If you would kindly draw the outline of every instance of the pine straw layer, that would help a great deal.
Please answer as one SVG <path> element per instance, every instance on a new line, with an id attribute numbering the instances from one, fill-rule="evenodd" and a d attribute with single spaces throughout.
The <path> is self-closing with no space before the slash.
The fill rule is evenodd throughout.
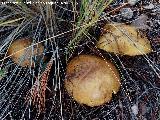
<path id="1" fill-rule="evenodd" d="M 59 60 L 57 57 L 57 62 L 60 62 L 60 72 L 58 77 L 60 77 L 60 81 L 57 81 L 57 85 L 61 88 L 54 90 L 55 81 L 53 79 L 58 76 L 55 76 L 55 72 L 51 72 L 48 81 L 48 87 L 51 90 L 46 90 L 46 103 L 45 105 L 46 109 L 43 114 L 38 112 L 34 105 L 27 105 L 24 98 L 32 86 L 31 80 L 33 76 L 28 75 L 26 76 L 25 72 L 29 70 L 24 68 L 19 67 L 10 80 L 4 90 L 5 81 L 8 80 L 7 76 L 13 75 L 13 68 L 17 67 L 17 65 L 10 65 L 9 72 L 5 78 L 0 81 L 0 91 L 3 90 L 2 95 L 7 94 L 4 99 L 3 95 L 0 98 L 2 100 L 0 104 L 1 107 L 0 112 L 2 118 L 9 119 L 19 119 L 23 118 L 27 119 L 50 119 L 59 120 L 63 118 L 65 120 L 71 119 L 80 120 L 84 119 L 88 120 L 91 119 L 95 120 L 108 119 L 121 119 L 125 120 L 134 119 L 141 119 L 154 120 L 158 119 L 158 114 L 160 111 L 160 78 L 157 77 L 151 66 L 149 66 L 143 56 L 137 56 L 133 58 L 126 56 L 118 56 L 99 50 L 95 47 L 95 39 L 91 37 L 92 42 L 88 41 L 88 38 L 83 38 L 86 42 L 84 45 L 83 41 L 77 48 L 71 58 L 80 54 L 92 54 L 109 59 L 114 62 L 121 73 L 122 81 L 122 85 L 120 90 L 117 95 L 113 95 L 112 101 L 102 106 L 91 108 L 84 105 L 80 105 L 71 98 L 67 93 L 64 88 L 63 81 L 64 80 L 66 63 L 64 55 L 64 50 L 59 50 Z M 151 42 L 153 48 L 155 52 L 147 55 L 150 60 L 153 61 L 153 65 L 160 69 L 160 42 L 159 35 L 155 32 L 157 28 L 152 28 L 152 30 L 148 31 L 147 34 Z M 68 34 L 55 38 L 60 41 L 59 43 L 59 47 L 62 48 L 67 45 L 68 41 L 71 37 L 71 34 Z M 97 39 L 101 30 L 99 27 L 103 26 L 104 21 L 99 23 L 98 23 L 97 27 L 91 28 L 90 33 Z M 62 21 L 58 23 L 59 32 L 63 32 L 66 31 L 66 21 L 62 22 Z M 131 110 L 131 107 L 136 104 L 138 106 L 139 110 L 137 115 L 135 116 Z M 67 16 L 73 15 L 67 11 L 63 13 L 63 18 L 67 20 Z M 55 71 L 55 68 L 53 64 L 51 71 Z M 23 84 L 18 80 L 24 78 Z M 5 63 L 9 62 L 8 64 L 12 63 L 7 59 Z M 18 92 L 19 85 L 23 85 Z M 33 70 L 37 73 L 38 69 Z M 51 47 L 46 50 L 52 50 Z M 26 35 L 24 33 L 21 37 Z M 15 76 L 19 73 L 18 77 Z M 68 31 L 70 28 L 68 26 Z M 158 74 L 160 72 L 157 70 Z M 51 56 L 51 54 L 48 55 Z M 14 80 L 14 82 L 11 81 Z"/>

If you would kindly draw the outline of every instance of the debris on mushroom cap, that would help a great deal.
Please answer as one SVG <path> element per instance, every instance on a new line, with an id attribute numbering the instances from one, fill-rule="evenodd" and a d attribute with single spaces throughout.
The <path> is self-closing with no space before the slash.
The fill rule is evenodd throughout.
<path id="1" fill-rule="evenodd" d="M 80 56 L 76 57 L 70 61 L 67 67 L 65 83 L 65 87 L 70 96 L 72 96 L 77 102 L 81 104 L 85 104 L 92 107 L 102 105 L 105 103 L 110 101 L 112 97 L 112 93 L 116 94 L 118 91 L 120 87 L 120 79 L 119 74 L 117 70 L 114 65 L 110 62 L 102 59 L 98 57 L 90 55 L 78 55 Z"/>
<path id="2" fill-rule="evenodd" d="M 131 56 L 140 55 L 146 54 L 151 52 L 152 51 L 150 43 L 148 39 L 144 36 L 143 37 L 138 33 L 136 28 L 132 26 L 128 25 L 120 24 L 107 24 L 104 28 L 106 32 L 106 33 L 102 35 L 97 43 L 97 47 L 100 49 L 104 50 L 108 52 L 112 52 L 116 54 L 127 55 Z"/>
<path id="3" fill-rule="evenodd" d="M 12 60 L 17 64 L 23 67 L 25 67 L 29 66 L 33 67 L 33 62 L 31 65 L 31 57 L 34 56 L 42 55 L 44 48 L 45 47 L 41 44 L 36 45 L 32 47 L 28 47 L 32 44 L 32 40 L 28 38 L 21 38 L 23 39 L 18 39 L 14 41 L 13 42 L 10 47 L 9 46 L 8 53 L 6 54 L 11 55 Z"/>

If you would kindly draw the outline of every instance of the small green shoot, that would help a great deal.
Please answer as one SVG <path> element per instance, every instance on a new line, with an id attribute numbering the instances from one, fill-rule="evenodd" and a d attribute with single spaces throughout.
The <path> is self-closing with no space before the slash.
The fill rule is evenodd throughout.
<path id="1" fill-rule="evenodd" d="M 0 69 L 0 80 L 1 80 L 5 77 L 6 73 L 6 70 L 2 69 Z"/>

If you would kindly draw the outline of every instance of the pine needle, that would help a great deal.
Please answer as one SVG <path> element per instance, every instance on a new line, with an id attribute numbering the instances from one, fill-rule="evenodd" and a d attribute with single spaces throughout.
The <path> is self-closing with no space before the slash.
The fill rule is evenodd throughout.
<path id="1" fill-rule="evenodd" d="M 23 18 L 19 18 L 12 20 L 4 21 L 0 21 L 0 26 L 4 26 L 10 24 L 17 22 L 25 18 L 26 17 L 21 17 Z"/>

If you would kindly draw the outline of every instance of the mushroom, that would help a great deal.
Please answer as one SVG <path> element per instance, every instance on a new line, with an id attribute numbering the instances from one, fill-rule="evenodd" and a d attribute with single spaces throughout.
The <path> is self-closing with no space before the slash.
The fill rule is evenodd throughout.
<path id="1" fill-rule="evenodd" d="M 143 37 L 139 34 L 134 26 L 127 25 L 121 24 L 107 24 L 104 28 L 106 33 L 102 35 L 97 43 L 97 46 L 98 48 L 108 52 L 112 52 L 116 54 L 125 55 L 133 56 L 146 54 L 152 52 L 151 46 L 149 41 L 144 35 Z"/>
<path id="2" fill-rule="evenodd" d="M 118 71 L 114 65 L 110 62 L 96 56 L 90 55 L 79 55 L 70 61 L 67 66 L 65 82 L 65 87 L 70 96 L 72 96 L 78 103 L 87 105 L 91 107 L 102 105 L 108 102 L 112 99 L 112 93 L 116 94 L 119 90 L 120 86 L 120 77 Z"/>
<path id="3" fill-rule="evenodd" d="M 28 38 L 22 38 L 20 39 L 14 40 L 10 46 L 8 50 L 8 53 L 7 53 L 12 59 L 15 63 L 23 67 L 25 67 L 29 66 L 33 67 L 33 63 L 31 65 L 31 57 L 34 56 L 38 56 L 42 55 L 44 48 L 44 47 L 41 43 L 33 46 L 33 47 L 29 47 L 30 46 L 31 46 L 32 42 L 32 40 Z M 32 49 L 32 48 L 33 48 L 33 52 Z M 32 61 L 34 62 L 36 61 Z"/>

